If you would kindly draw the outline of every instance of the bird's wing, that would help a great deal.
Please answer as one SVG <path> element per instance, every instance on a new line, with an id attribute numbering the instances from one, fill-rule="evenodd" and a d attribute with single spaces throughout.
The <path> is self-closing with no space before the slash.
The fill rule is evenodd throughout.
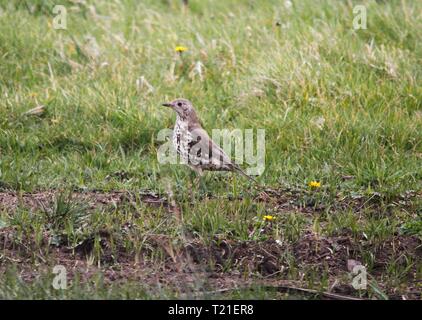
<path id="1" fill-rule="evenodd" d="M 208 166 L 213 166 L 216 168 L 220 168 L 222 169 L 231 167 L 232 163 L 230 158 L 226 154 L 218 145 L 214 143 L 205 130 L 201 128 L 197 128 L 191 131 L 192 139 L 190 143 L 191 150 L 190 154 L 191 160 L 199 162 L 203 165 Z"/>
<path id="2" fill-rule="evenodd" d="M 200 128 L 197 128 L 191 131 L 191 139 L 189 143 L 190 150 L 189 161 L 194 165 L 198 165 L 209 170 L 221 170 L 236 171 L 248 178 L 256 183 L 258 183 L 255 179 L 247 175 L 237 164 L 233 163 L 224 151 L 212 140 L 204 129 Z"/>

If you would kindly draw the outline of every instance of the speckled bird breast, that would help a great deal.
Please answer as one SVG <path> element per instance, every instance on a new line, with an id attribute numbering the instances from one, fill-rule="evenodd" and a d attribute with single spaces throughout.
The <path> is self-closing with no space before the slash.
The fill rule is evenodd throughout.
<path id="1" fill-rule="evenodd" d="M 188 122 L 182 120 L 178 115 L 177 117 L 173 133 L 173 144 L 178 154 L 180 155 L 181 159 L 184 163 L 188 163 L 189 159 L 189 151 L 190 147 L 189 145 L 192 140 L 192 137 L 188 129 Z"/>

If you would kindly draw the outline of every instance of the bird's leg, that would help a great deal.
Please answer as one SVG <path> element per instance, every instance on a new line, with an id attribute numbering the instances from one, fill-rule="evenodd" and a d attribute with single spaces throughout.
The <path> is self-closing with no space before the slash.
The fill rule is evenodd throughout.
<path id="1" fill-rule="evenodd" d="M 199 175 L 199 185 L 201 193 L 205 195 L 206 198 L 208 191 L 208 190 L 207 186 L 204 180 L 205 179 L 203 175 Z"/>
<path id="2" fill-rule="evenodd" d="M 196 192 L 195 197 L 196 195 L 199 199 L 200 198 L 201 192 L 201 182 L 202 180 L 200 175 L 196 174 L 194 181 L 194 186 L 196 190 L 198 190 L 198 192 Z M 196 187 L 199 185 L 199 188 Z"/>
<path id="3" fill-rule="evenodd" d="M 196 178 L 195 174 L 191 171 L 189 175 L 189 191 L 190 197 L 192 201 L 195 199 L 195 195 L 193 191 L 194 187 L 196 184 L 195 182 Z"/>
<path id="4" fill-rule="evenodd" d="M 193 171 L 191 171 L 190 178 L 190 195 L 192 200 L 193 200 L 198 196 L 196 195 L 200 196 L 201 192 L 202 180 L 201 178 L 203 174 L 201 168 L 194 166 L 190 166 Z M 198 192 L 194 192 L 194 188 L 196 190 L 198 190 L 198 184 L 199 186 L 199 194 Z"/>
<path id="5" fill-rule="evenodd" d="M 237 195 L 237 186 L 236 181 L 237 183 L 236 178 L 236 174 L 234 174 L 233 177 L 233 198 L 236 199 Z"/>
<path id="6" fill-rule="evenodd" d="M 200 167 L 192 166 L 192 169 L 195 171 L 196 175 L 195 179 L 194 180 L 194 187 L 199 186 L 199 191 L 198 196 L 200 197 L 202 193 L 207 192 L 206 187 L 203 180 L 203 174 L 204 174 L 201 168 Z"/>

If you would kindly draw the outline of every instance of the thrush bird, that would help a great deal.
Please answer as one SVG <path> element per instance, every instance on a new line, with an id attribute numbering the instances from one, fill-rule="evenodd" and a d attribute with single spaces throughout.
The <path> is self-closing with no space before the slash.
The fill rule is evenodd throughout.
<path id="1" fill-rule="evenodd" d="M 163 106 L 172 108 L 176 113 L 176 120 L 172 138 L 173 144 L 183 163 L 186 164 L 200 175 L 202 175 L 204 170 L 215 171 L 228 171 L 237 172 L 257 183 L 257 181 L 245 173 L 237 164 L 233 163 L 228 155 L 213 141 L 202 127 L 200 121 L 192 104 L 189 100 L 183 99 L 177 99 L 169 103 L 163 103 Z"/>

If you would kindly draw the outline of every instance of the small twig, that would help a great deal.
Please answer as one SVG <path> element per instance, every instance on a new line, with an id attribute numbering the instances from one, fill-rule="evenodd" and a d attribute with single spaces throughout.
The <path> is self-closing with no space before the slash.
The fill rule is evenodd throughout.
<path id="1" fill-rule="evenodd" d="M 343 295 L 327 292 L 323 292 L 316 290 L 310 289 L 291 286 L 285 285 L 273 285 L 275 286 L 267 285 L 259 287 L 267 290 L 270 289 L 275 289 L 278 291 L 282 292 L 295 291 L 300 292 L 305 294 L 320 295 L 324 296 L 324 297 L 336 300 L 364 300 L 366 299 L 349 296 Z M 242 286 L 244 287 L 225 288 L 213 291 L 202 292 L 202 294 L 209 294 L 224 293 L 236 290 L 254 290 L 254 287 L 250 286 Z"/>
<path id="2" fill-rule="evenodd" d="M 349 296 L 343 295 L 327 292 L 321 292 L 317 290 L 310 289 L 297 287 L 289 286 L 276 286 L 273 288 L 275 288 L 280 291 L 288 291 L 290 290 L 297 291 L 310 294 L 316 294 L 321 295 L 325 297 L 337 300 L 365 300 L 365 299 Z"/>

